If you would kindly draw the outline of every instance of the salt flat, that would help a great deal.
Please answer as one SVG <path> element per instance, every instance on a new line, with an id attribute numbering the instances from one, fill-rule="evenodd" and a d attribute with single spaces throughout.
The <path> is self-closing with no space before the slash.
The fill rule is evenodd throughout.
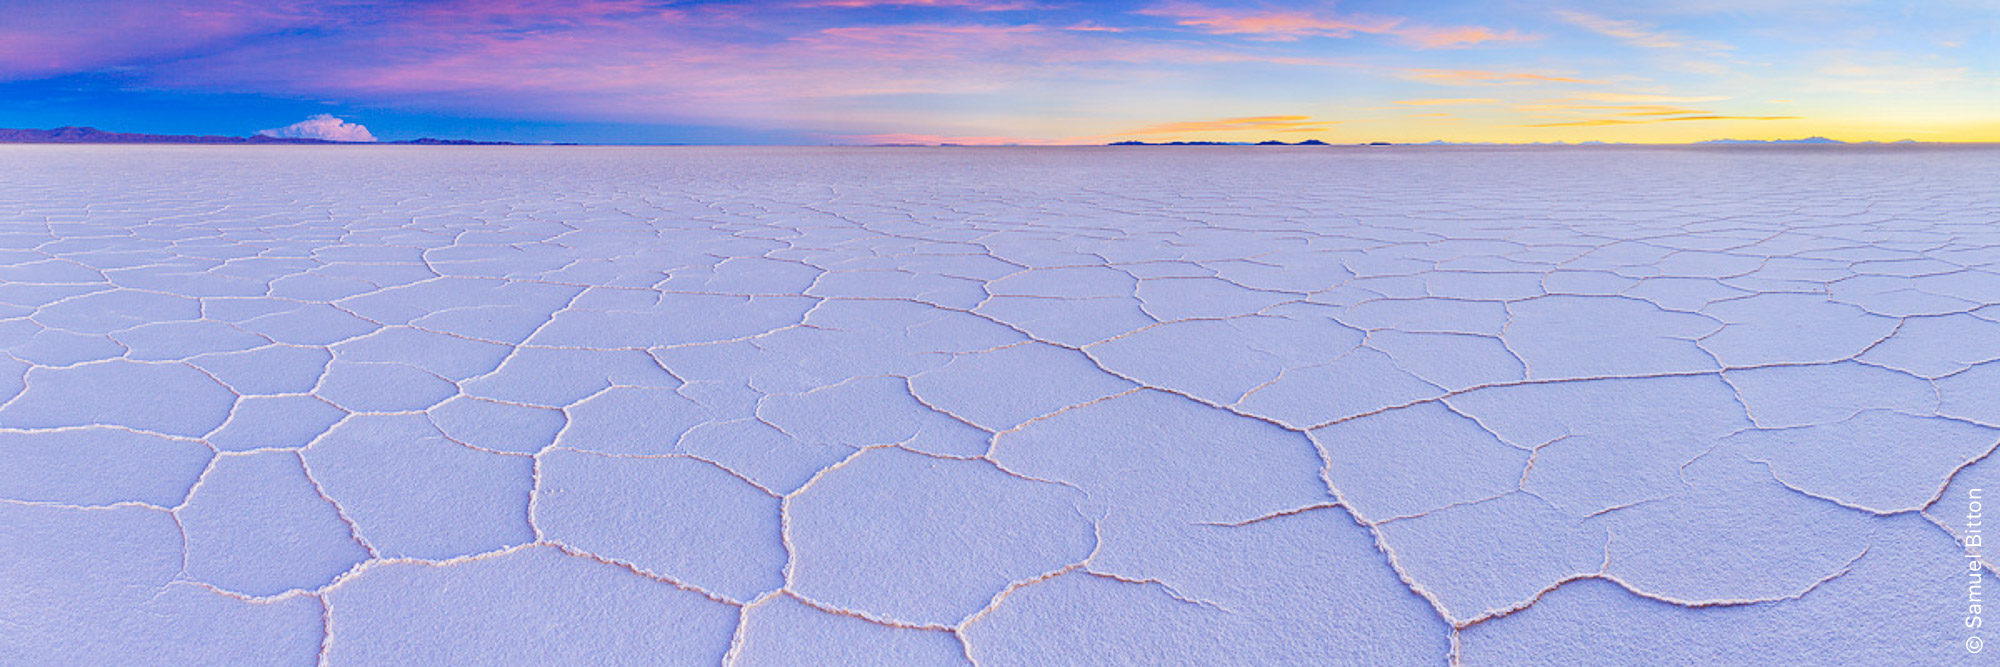
<path id="1" fill-rule="evenodd" d="M 2000 560 L 1960 545 L 1973 497 L 2000 488 L 2000 214 L 2000 150 L 1967 148 L 1441 149 L 838 149 L 0 146 L 0 656 L 28 663 L 797 663 L 1620 664 L 1757 663 L 1935 664 L 1967 660 L 1968 583 Z"/>

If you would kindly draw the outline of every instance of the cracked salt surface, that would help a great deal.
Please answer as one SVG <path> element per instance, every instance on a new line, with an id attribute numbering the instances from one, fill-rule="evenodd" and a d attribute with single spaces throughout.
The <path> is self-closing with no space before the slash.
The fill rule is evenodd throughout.
<path id="1" fill-rule="evenodd" d="M 1948 663 L 1964 654 L 1966 498 L 2000 481 L 2000 196 L 1991 183 L 2000 154 L 1986 149 L 1336 150 L 3 147 L 0 154 L 0 660 L 7 662 L 918 664 L 1211 663 L 1285 664 Z"/>

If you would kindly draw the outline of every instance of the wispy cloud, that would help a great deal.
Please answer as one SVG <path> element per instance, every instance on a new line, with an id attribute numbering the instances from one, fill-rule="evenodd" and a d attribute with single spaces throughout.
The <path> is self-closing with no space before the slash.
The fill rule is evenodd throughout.
<path id="1" fill-rule="evenodd" d="M 1729 46 L 1719 42 L 1698 39 L 1677 33 L 1663 30 L 1642 22 L 1614 19 L 1572 10 L 1558 10 L 1554 13 L 1566 22 L 1606 36 L 1612 37 L 1634 46 L 1657 49 L 1674 49 L 1729 50 Z"/>
<path id="2" fill-rule="evenodd" d="M 264 3 L 247 0 L 187 0 L 137 3 L 112 0 L 71 0 L 63 2 L 4 3 L 0 25 L 0 81 L 62 75 L 103 67 L 183 55 L 215 43 L 326 22 L 325 11 L 334 7 L 317 7 L 303 0 L 272 0 Z"/>
<path id="3" fill-rule="evenodd" d="M 1637 116 L 1691 114 L 1706 114 L 1710 111 L 1683 107 L 1643 105 L 1639 106 L 1623 105 L 1544 103 L 1517 105 L 1516 110 L 1530 112 L 1597 112 L 1610 111 L 1620 115 Z"/>
<path id="4" fill-rule="evenodd" d="M 1140 10 L 1135 13 L 1169 19 L 1182 26 L 1196 28 L 1213 34 L 1248 35 L 1270 39 L 1289 40 L 1312 36 L 1345 38 L 1358 33 L 1376 34 L 1388 33 L 1403 22 L 1401 18 L 1381 17 L 1320 15 L 1301 11 L 1263 10 L 1247 10 L 1206 6 L 1182 2 L 1172 2 Z"/>
<path id="5" fill-rule="evenodd" d="M 1416 68 L 1397 71 L 1397 76 L 1408 80 L 1448 85 L 1486 86 L 1501 85 L 1518 85 L 1544 83 L 1590 84 L 1595 85 L 1604 82 L 1570 76 L 1532 72 L 1502 71 L 1467 69 L 1434 69 Z"/>
<path id="6" fill-rule="evenodd" d="M 1043 8 L 1039 3 L 1023 1 L 1003 0 L 808 0 L 797 5 L 803 7 L 836 8 L 914 7 L 933 8 L 952 8 L 983 12 L 1006 11 L 1016 11 Z"/>
<path id="7" fill-rule="evenodd" d="M 446 118 L 488 117 L 550 124 L 613 123 L 656 127 L 737 128 L 789 137 L 870 136 L 901 132 L 935 143 L 1007 142 L 1136 128 L 1201 137 L 1349 130 L 1394 138 L 1429 133 L 1423 112 L 1462 112 L 1464 130 L 1499 138 L 1548 135 L 1520 130 L 1520 123 L 1587 124 L 1683 123 L 1691 127 L 1633 132 L 1666 136 L 1708 129 L 1692 121 L 1781 118 L 1746 114 L 1799 114 L 1861 128 L 1951 123 L 1992 136 L 1991 64 L 1975 58 L 1987 44 L 1964 11 L 1936 8 L 1920 18 L 1846 4 L 1815 11 L 1802 0 L 1749 0 L 1759 8 L 1717 20 L 1725 0 L 1702 0 L 1702 13 L 1676 3 L 1453 3 L 1450 7 L 1330 0 L 1144 0 L 1132 3 L 1083 3 L 1058 0 L 423 0 L 66 0 L 11 3 L 0 22 L 0 81 L 48 108 L 92 104 L 54 100 L 74 77 L 104 94 L 227 95 L 268 107 L 299 98 Z M 1293 107 L 1304 88 L 1328 104 L 1383 113 L 1345 125 L 1304 117 L 1223 117 Z M 1801 100 L 1791 106 L 1766 106 L 1768 97 Z M 1760 103 L 1730 103 L 1720 93 Z"/>
<path id="8" fill-rule="evenodd" d="M 1221 35 L 1241 35 L 1259 39 L 1287 41 L 1310 37 L 1348 38 L 1356 34 L 1392 35 L 1421 48 L 1455 48 L 1489 42 L 1531 41 L 1537 37 L 1510 30 L 1500 30 L 1479 26 L 1438 27 L 1411 24 L 1406 18 L 1360 15 L 1343 15 L 1295 10 L 1246 9 L 1218 7 L 1182 2 L 1171 2 L 1140 10 L 1135 13 L 1173 20 L 1178 25 Z"/>
<path id="9" fill-rule="evenodd" d="M 1717 41 L 1698 38 L 1677 32 L 1660 29 L 1653 25 L 1637 21 L 1615 19 L 1573 10 L 1558 10 L 1554 13 L 1564 21 L 1595 33 L 1613 38 L 1632 46 L 1661 52 L 1662 56 L 1657 61 L 1662 68 L 1711 75 L 1727 74 L 1735 61 L 1732 45 Z"/>
<path id="10" fill-rule="evenodd" d="M 1464 47 L 1489 42 L 1521 42 L 1537 40 L 1539 36 L 1525 34 L 1512 30 L 1496 30 L 1481 26 L 1459 27 L 1428 27 L 1417 26 L 1398 29 L 1394 32 L 1406 41 L 1421 47 L 1435 49 Z"/>
<path id="11" fill-rule="evenodd" d="M 1421 99 L 1397 100 L 1394 104 L 1417 106 L 1466 105 L 1498 104 L 1501 100 L 1490 98 L 1427 98 Z"/>
<path id="12" fill-rule="evenodd" d="M 1586 92 L 1576 94 L 1560 99 L 1550 101 L 1550 103 L 1559 103 L 1585 101 L 1590 102 L 1623 103 L 1694 103 L 1726 100 L 1730 98 L 1717 96 L 1690 96 L 1666 94 L 1606 92 Z"/>
<path id="13" fill-rule="evenodd" d="M 1841 50 L 1819 54 L 1821 64 L 1813 71 L 1820 86 L 1830 89 L 1878 94 L 1934 88 L 1963 81 L 1970 72 L 1969 68 L 1934 59 L 1919 59 L 1896 53 Z"/>

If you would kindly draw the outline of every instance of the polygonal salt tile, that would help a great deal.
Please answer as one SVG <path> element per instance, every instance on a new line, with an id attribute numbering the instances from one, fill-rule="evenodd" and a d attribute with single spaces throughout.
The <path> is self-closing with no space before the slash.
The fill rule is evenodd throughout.
<path id="1" fill-rule="evenodd" d="M 862 378 L 801 394 L 782 394 L 766 397 L 757 407 L 757 416 L 809 444 L 853 447 L 910 442 L 907 446 L 927 452 L 966 457 L 984 454 L 991 434 L 933 410 L 916 400 L 904 379 L 895 377 Z"/>
<path id="2" fill-rule="evenodd" d="M 465 393 L 471 396 L 550 407 L 565 407 L 617 384 L 646 387 L 678 387 L 682 382 L 663 369 L 657 361 L 645 353 L 637 351 L 608 351 L 532 348 L 519 348 L 493 373 L 461 382 Z"/>
<path id="3" fill-rule="evenodd" d="M 1443 614 L 1454 623 L 1461 623 L 1532 602 L 1540 591 L 1572 577 L 1602 572 L 1606 537 L 1604 528 L 1585 524 L 1527 493 L 1514 493 L 1488 501 L 1448 508 L 1378 526 L 1377 531 L 1397 567 L 1438 604 Z"/>
<path id="4" fill-rule="evenodd" d="M 377 329 L 378 325 L 326 304 L 306 303 L 292 308 L 238 322 L 240 328 L 251 333 L 260 334 L 281 343 L 324 346 L 362 335 Z"/>
<path id="5" fill-rule="evenodd" d="M 1681 489 L 1680 466 L 1714 447 L 1722 437 L 1752 426 L 1726 384 L 1717 375 L 1698 376 L 1543 383 L 1485 388 L 1446 399 L 1454 409 L 1473 418 L 1510 444 L 1536 450 L 1532 466 L 1522 478 L 1523 488 L 1578 517 L 1676 493 Z"/>
<path id="6" fill-rule="evenodd" d="M 1379 330 L 1368 334 L 1366 346 L 1382 351 L 1395 361 L 1396 366 L 1426 381 L 1450 391 L 1462 391 L 1476 386 L 1525 380 L 1525 366 L 1498 337 L 1462 334 L 1412 333 L 1389 330 Z"/>
<path id="7" fill-rule="evenodd" d="M 0 428 L 48 428 L 69 426 L 112 425 L 188 437 L 201 437 L 223 423 L 237 396 L 207 375 L 186 365 L 170 363 L 140 363 L 117 359 L 63 368 L 32 368 L 24 376 L 25 391 L 0 409 Z"/>
<path id="8" fill-rule="evenodd" d="M 1938 317 L 1915 317 L 1905 319 L 1890 338 L 1870 348 L 1858 358 L 1862 361 L 1886 366 L 1921 376 L 1933 378 L 1958 372 L 1972 366 L 2000 359 L 2000 324 L 1968 314 L 1955 314 Z"/>
<path id="9" fill-rule="evenodd" d="M 966 663 L 959 641 L 950 632 L 889 626 L 846 615 L 817 610 L 788 595 L 780 595 L 747 610 L 744 615 L 741 644 L 736 649 L 736 660 L 746 664 L 878 665 L 884 667 L 920 664 L 938 665 Z"/>
<path id="10" fill-rule="evenodd" d="M 254 396 L 240 399 L 224 425 L 206 439 L 212 446 L 225 451 L 241 451 L 259 449 L 292 449 L 304 447 L 349 413 L 321 399 L 307 394 L 281 396 Z"/>
<path id="11" fill-rule="evenodd" d="M 1325 364 L 1287 370 L 1269 383 L 1248 394 L 1236 407 L 1248 413 L 1266 417 L 1297 428 L 1308 428 L 1392 407 L 1442 397 L 1445 390 L 1401 369 L 1395 361 L 1380 351 L 1364 347 Z"/>
<path id="12" fill-rule="evenodd" d="M 458 393 L 458 387 L 450 381 L 422 369 L 398 363 L 363 363 L 335 361 L 328 364 L 326 373 L 315 393 L 333 404 L 352 412 L 404 412 L 424 410 Z"/>
<path id="13" fill-rule="evenodd" d="M 444 559 L 491 551 L 535 539 L 527 517 L 533 482 L 533 460 L 529 457 L 480 452 L 449 441 L 423 415 L 360 415 L 345 420 L 303 452 L 304 459 L 327 496 L 341 506 L 360 536 L 384 556 Z"/>
<path id="14" fill-rule="evenodd" d="M 447 400 L 428 411 L 432 422 L 444 433 L 453 439 L 478 448 L 510 452 L 535 453 L 554 443 L 557 435 L 568 421 L 563 412 L 556 409 L 493 401 L 461 395 Z"/>
<path id="15" fill-rule="evenodd" d="M 1375 299 L 1348 307 L 1337 318 L 1346 325 L 1368 331 L 1389 329 L 1407 332 L 1454 333 L 1499 335 L 1508 320 L 1507 306 L 1499 302 L 1440 298 L 1408 298 L 1404 299 Z"/>
<path id="16" fill-rule="evenodd" d="M 952 625 L 979 610 L 1007 586 L 1080 561 L 1091 552 L 1092 527 L 1076 506 L 1083 496 L 1062 486 L 1010 476 L 986 462 L 942 460 L 891 448 L 869 451 L 823 476 L 790 498 L 787 530 L 793 550 L 791 589 L 802 596 L 839 607 L 904 622 Z"/>
<path id="17" fill-rule="evenodd" d="M 806 484 L 818 472 L 852 455 L 855 449 L 844 445 L 806 443 L 757 419 L 745 418 L 736 420 L 704 423 L 688 431 L 679 442 L 678 451 L 723 465 L 771 492 L 787 495 Z"/>
<path id="18" fill-rule="evenodd" d="M 614 387 L 564 409 L 569 421 L 554 441 L 559 445 L 575 449 L 614 454 L 661 454 L 675 451 L 676 444 L 689 429 L 712 418 L 703 406 L 671 389 L 644 387 Z"/>
<path id="19" fill-rule="evenodd" d="M 332 582 L 334 578 L 370 557 L 331 503 L 321 496 L 295 454 L 288 451 L 219 457 L 178 516 L 186 534 L 186 572 L 191 578 L 237 593 L 269 597 L 291 590 L 313 590 Z"/>
<path id="20" fill-rule="evenodd" d="M 192 359 L 189 363 L 208 372 L 233 390 L 244 395 L 296 393 L 309 392 L 316 386 L 333 356 L 326 348 L 298 346 L 274 345 L 247 351 L 205 355 Z"/>
<path id="21" fill-rule="evenodd" d="M 313 662 L 318 652 L 323 629 L 319 603 L 307 597 L 252 603 L 177 580 L 181 569 L 181 533 L 167 512 L 131 507 L 85 510 L 0 504 L 0 532 L 10 537 L 0 541 L 0 562 L 8 563 L 9 581 L 34 583 L 0 587 L 0 624 L 10 629 L 0 636 L 0 653 L 54 663 L 195 663 L 268 664 Z"/>
<path id="22" fill-rule="evenodd" d="M 1609 572 L 1632 587 L 1655 596 L 1691 602 L 1771 599 L 1794 596 L 1840 571 L 1862 551 L 1881 524 L 1872 516 L 1785 488 L 1764 464 L 1748 461 L 1735 454 L 1719 452 L 1685 466 L 1686 490 L 1659 501 L 1644 503 L 1597 517 L 1594 522 L 1611 532 Z"/>
<path id="23" fill-rule="evenodd" d="M 1039 343 L 1028 343 L 982 353 L 960 355 L 942 367 L 910 378 L 910 389 L 922 402 L 991 431 L 1006 430 L 1033 418 L 1130 389 L 1134 384 L 1103 372 L 1081 353 Z"/>
<path id="24" fill-rule="evenodd" d="M 1971 461 L 1990 453 L 2000 441 L 2000 429 L 1983 427 L 1959 421 L 1880 410 L 1866 410 L 1840 421 L 1805 427 L 1743 431 L 1728 438 L 1728 444 L 1749 459 L 1768 463 L 1775 478 L 1805 493 L 1879 513 L 1919 510 L 1932 502 L 1954 473 Z"/>
<path id="25" fill-rule="evenodd" d="M 2000 427 L 2000 363 L 1985 363 L 1935 381 L 1941 401 L 1938 410 L 1939 414 L 1968 420 L 1989 426 Z"/>
<path id="26" fill-rule="evenodd" d="M 174 294 L 123 289 L 80 295 L 43 306 L 34 318 L 45 326 L 83 333 L 108 333 L 150 323 L 193 320 L 202 318 L 202 306 L 199 300 Z"/>
<path id="27" fill-rule="evenodd" d="M 409 327 L 398 326 L 385 328 L 368 335 L 345 341 L 333 347 L 337 360 L 349 362 L 396 362 L 423 369 L 447 379 L 461 379 L 493 371 L 512 352 L 508 346 L 425 331 Z"/>
<path id="28" fill-rule="evenodd" d="M 1696 339 L 1716 331 L 1718 323 L 1699 315 L 1666 311 L 1639 300 L 1615 297 L 1552 296 L 1507 304 L 1511 319 L 1503 338 L 1525 363 L 1530 379 L 1560 379 L 1700 371 L 1716 368 L 1715 360 L 1695 344 Z"/>
<path id="29" fill-rule="evenodd" d="M 1844 421 L 1862 411 L 1876 409 L 1928 414 L 1938 407 L 1937 391 L 1925 380 L 1891 370 L 1849 362 L 1833 364 L 1805 366 L 1780 366 L 1727 371 L 1725 376 L 1747 408 L 1750 416 L 1761 428 L 1779 428 Z"/>
<path id="30" fill-rule="evenodd" d="M 1224 663 L 1244 656 L 1228 649 L 1261 641 L 1264 630 L 1231 616 L 1226 610 L 1175 599 L 1171 592 L 1156 584 L 1129 583 L 1073 571 L 1017 590 L 991 612 L 966 628 L 964 635 L 974 662 L 987 665 L 1043 665 L 1070 661 L 1142 664 L 1170 664 L 1179 661 Z"/>
<path id="31" fill-rule="evenodd" d="M 1137 280 L 1127 273 L 1110 268 L 1081 266 L 1029 270 L 1007 276 L 988 284 L 987 291 L 997 296 L 1033 296 L 1059 298 L 1102 297 L 1109 296 L 1133 296 L 1137 287 Z"/>
<path id="32" fill-rule="evenodd" d="M 207 320 L 190 321 L 148 324 L 113 333 L 112 337 L 130 349 L 127 358 L 140 361 L 156 361 L 179 360 L 200 355 L 244 351 L 270 344 L 270 339 L 243 331 L 229 324 Z"/>
<path id="33" fill-rule="evenodd" d="M 1856 356 L 1895 331 L 1898 320 L 1868 313 L 1857 307 L 1828 301 L 1824 296 L 1808 294 L 1761 294 L 1712 304 L 1702 312 L 1728 324 L 1723 329 L 1702 339 L 1700 345 L 1714 354 L 1726 366 L 1735 367 L 1781 363 L 1809 363 L 1837 361 Z"/>
<path id="34" fill-rule="evenodd" d="M 1450 504 L 1487 498 L 1516 489 L 1529 453 L 1504 442 L 1472 420 L 1434 402 L 1393 409 L 1316 429 L 1311 434 L 1328 455 L 1326 478 L 1358 515 L 1371 522 L 1432 511 Z"/>
<path id="35" fill-rule="evenodd" d="M 996 319 L 1023 330 L 1038 339 L 1065 345 L 1083 346 L 1136 330 L 1156 322 L 1139 305 L 1137 299 L 1130 297 L 1112 297 L 1084 299 L 996 296 L 988 299 L 977 307 L 976 312 Z"/>
<path id="36" fill-rule="evenodd" d="M 1562 586 L 1515 614 L 1461 630 L 1458 649 L 1465 664 L 1506 664 L 1530 655 L 1553 664 L 1722 664 L 1753 656 L 1805 656 L 1831 664 L 1953 664 L 1967 661 L 1961 626 L 1934 620 L 1943 601 L 1966 595 L 1964 577 L 1938 576 L 1910 563 L 1928 562 L 1959 547 L 1934 527 L 1914 517 L 1903 517 L 1868 541 L 1868 551 L 1846 573 L 1789 602 L 1689 608 L 1636 595 L 1610 581 L 1584 580 Z M 1661 637 L 1689 638 L 1675 641 L 1658 641 Z"/>
<path id="37" fill-rule="evenodd" d="M 1245 337 L 1237 322 L 1196 320 L 1170 323 L 1142 330 L 1129 335 L 1095 344 L 1088 349 L 1091 356 L 1110 369 L 1136 379 L 1150 387 L 1172 390 L 1223 405 L 1238 403 L 1248 393 L 1278 377 L 1286 368 L 1288 360 L 1254 346 L 1224 344 Z M 1324 356 L 1331 358 L 1348 352 L 1352 347 L 1339 347 L 1340 341 L 1328 341 Z"/>
<path id="38" fill-rule="evenodd" d="M 626 459 L 558 450 L 543 456 L 534 515 L 546 539 L 745 602 L 784 585 L 785 547 L 781 539 L 779 499 L 712 464 L 686 458 Z"/>
<path id="39" fill-rule="evenodd" d="M 387 663 L 514 662 L 579 663 L 619 656 L 644 656 L 645 660 L 674 664 L 718 663 L 729 648 L 738 610 L 692 592 L 646 578 L 618 566 L 564 554 L 551 547 L 535 547 L 453 564 L 395 563 L 371 567 L 326 595 L 331 634 L 326 660 L 335 663 Z"/>
<path id="40" fill-rule="evenodd" d="M 198 441 L 173 439 L 111 427 L 91 427 L 42 432 L 0 432 L 0 468 L 17 472 L 0 476 L 0 498 L 80 505 L 101 505 L 123 502 L 137 502 L 164 507 L 180 505 L 212 459 L 213 453 Z"/>
<path id="41" fill-rule="evenodd" d="M 84 334 L 54 329 L 42 329 L 30 335 L 22 342 L 7 348 L 8 354 L 16 359 L 43 366 L 64 366 L 119 357 L 127 354 L 128 348 L 112 337 L 101 334 Z"/>
<path id="42" fill-rule="evenodd" d="M 1277 304 L 1302 298 L 1303 294 L 1251 289 L 1217 278 L 1161 278 L 1141 281 L 1135 292 L 1144 310 L 1153 318 L 1164 322 L 1196 318 L 1214 319 L 1252 314 Z"/>
<path id="43" fill-rule="evenodd" d="M 414 319 L 410 325 L 423 329 L 472 339 L 512 344 L 524 341 L 538 329 L 548 323 L 552 317 L 551 311 L 523 306 L 496 305 L 492 306 L 473 306 L 436 311 Z"/>

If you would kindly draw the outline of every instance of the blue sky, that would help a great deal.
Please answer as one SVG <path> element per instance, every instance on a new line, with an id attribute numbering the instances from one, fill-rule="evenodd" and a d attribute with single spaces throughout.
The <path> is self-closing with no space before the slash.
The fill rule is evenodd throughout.
<path id="1" fill-rule="evenodd" d="M 1503 0 L 1496 2 L 1058 2 L 1042 0 L 800 0 L 785 2 L 505 1 L 83 0 L 60 2 L 0 2 L 0 127 L 91 125 L 125 131 L 243 135 L 330 113 L 388 140 L 432 136 L 527 141 L 738 143 L 1098 143 L 1117 140 L 1660 141 L 1824 135 L 1845 139 L 2000 140 L 2000 9 L 1988 1 L 1876 2 L 1774 0 L 1598 3 Z"/>

